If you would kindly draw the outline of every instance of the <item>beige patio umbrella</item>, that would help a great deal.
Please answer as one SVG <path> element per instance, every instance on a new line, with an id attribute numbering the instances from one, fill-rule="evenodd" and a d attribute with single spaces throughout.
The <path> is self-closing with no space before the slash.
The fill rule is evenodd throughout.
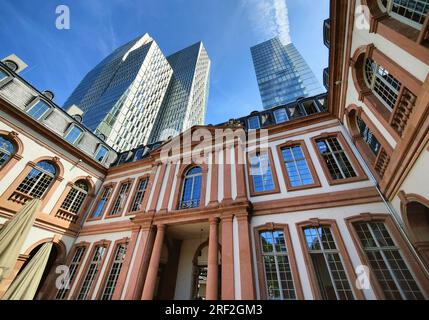
<path id="1" fill-rule="evenodd" d="M 0 283 L 3 278 L 6 278 L 13 269 L 19 256 L 20 250 L 33 224 L 40 207 L 40 199 L 33 199 L 25 204 L 4 227 L 0 229 Z"/>
<path id="2" fill-rule="evenodd" d="M 22 271 L 14 280 L 3 296 L 1 300 L 29 300 L 33 299 L 35 295 L 46 267 L 52 247 L 53 243 L 51 242 L 47 242 L 41 247 L 30 261 L 25 267 Z"/>

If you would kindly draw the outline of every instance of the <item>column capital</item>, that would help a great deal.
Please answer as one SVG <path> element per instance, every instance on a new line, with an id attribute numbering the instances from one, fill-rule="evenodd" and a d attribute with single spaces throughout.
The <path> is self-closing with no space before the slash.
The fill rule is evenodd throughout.
<path id="1" fill-rule="evenodd" d="M 229 213 L 222 213 L 220 217 L 221 221 L 224 222 L 232 222 L 234 217 L 234 215 L 233 214 L 228 212 Z"/>
<path id="2" fill-rule="evenodd" d="M 249 216 L 248 212 L 242 212 L 238 213 L 235 213 L 235 217 L 236 217 L 238 221 L 242 221 L 244 220 L 248 221 Z"/>
<path id="3" fill-rule="evenodd" d="M 165 231 L 167 227 L 165 224 L 159 224 L 161 225 L 156 225 L 157 229 L 157 231 Z"/>
<path id="4" fill-rule="evenodd" d="M 217 225 L 219 220 L 218 217 L 213 216 L 209 218 L 209 222 L 212 226 L 213 224 Z"/>

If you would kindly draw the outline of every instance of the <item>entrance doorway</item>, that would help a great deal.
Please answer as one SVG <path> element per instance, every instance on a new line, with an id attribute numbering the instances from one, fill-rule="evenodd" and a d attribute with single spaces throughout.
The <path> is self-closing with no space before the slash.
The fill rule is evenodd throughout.
<path id="1" fill-rule="evenodd" d="M 193 261 L 193 283 L 192 300 L 206 300 L 206 291 L 208 268 L 208 240 L 199 246 L 195 253 Z M 221 272 L 220 259 L 221 255 L 220 246 L 218 246 L 218 299 L 220 299 L 221 279 Z"/>

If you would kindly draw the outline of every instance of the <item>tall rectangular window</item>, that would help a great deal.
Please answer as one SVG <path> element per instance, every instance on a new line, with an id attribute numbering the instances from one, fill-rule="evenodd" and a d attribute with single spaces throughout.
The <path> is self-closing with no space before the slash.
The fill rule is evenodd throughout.
<path id="1" fill-rule="evenodd" d="M 83 300 L 87 299 L 88 294 L 98 273 L 102 267 L 101 264 L 106 253 L 107 249 L 106 247 L 101 245 L 97 245 L 93 251 L 93 255 L 85 276 L 77 298 L 77 300 Z"/>
<path id="2" fill-rule="evenodd" d="M 94 211 L 92 215 L 92 218 L 96 218 L 100 217 L 103 213 L 103 211 L 105 208 L 110 198 L 112 191 L 113 188 L 110 186 L 104 188 L 102 195 L 98 202 Z"/>
<path id="3" fill-rule="evenodd" d="M 265 281 L 267 293 L 267 298 L 271 300 L 287 300 L 296 299 L 296 295 L 287 248 L 286 245 L 284 232 L 279 230 L 274 231 L 264 231 L 260 232 L 261 249 L 263 268 L 264 266 Z"/>
<path id="4" fill-rule="evenodd" d="M 333 180 L 338 180 L 356 177 L 357 175 L 353 167 L 341 145 L 337 137 L 329 137 L 316 140 L 317 146 L 319 151 L 321 155 L 324 160 L 324 164 L 327 168 Z"/>
<path id="5" fill-rule="evenodd" d="M 394 242 L 384 223 L 379 221 L 374 222 L 361 222 L 353 224 L 364 252 L 367 258 L 375 276 L 384 294 L 386 299 L 410 300 L 413 299 L 424 299 L 423 295 L 404 260 L 401 252 Z"/>
<path id="6" fill-rule="evenodd" d="M 303 229 L 308 252 L 314 271 L 318 286 L 320 297 L 325 300 L 352 300 L 354 297 L 346 273 L 344 269 L 342 260 L 329 226 L 324 226 L 320 227 L 308 227 Z"/>
<path id="7" fill-rule="evenodd" d="M 106 282 L 101 299 L 104 300 L 111 300 L 113 294 L 116 286 L 125 256 L 127 247 L 127 243 L 121 243 L 123 244 L 118 244 L 114 253 L 113 259 L 107 278 Z"/>
<path id="8" fill-rule="evenodd" d="M 110 216 L 116 215 L 120 214 L 126 201 L 126 199 L 131 185 L 130 181 L 125 183 L 121 184 L 119 192 L 115 200 L 114 199 L 112 210 L 107 214 Z"/>
<path id="9" fill-rule="evenodd" d="M 260 192 L 271 191 L 275 190 L 275 185 L 270 164 L 270 161 L 268 153 L 259 153 L 256 155 L 251 157 L 250 162 L 251 167 L 250 172 L 251 177 L 253 180 L 253 187 L 255 192 Z"/>
<path id="10" fill-rule="evenodd" d="M 299 144 L 295 146 L 285 147 L 281 149 L 285 166 L 289 180 L 291 188 L 314 184 L 314 180 L 311 172 L 306 158 L 302 148 Z"/>
<path id="11" fill-rule="evenodd" d="M 129 211 L 134 212 L 139 211 L 143 209 L 141 206 L 147 186 L 148 182 L 148 179 L 143 179 L 139 181 L 137 188 L 137 190 L 132 201 L 131 210 Z"/>
<path id="12" fill-rule="evenodd" d="M 376 138 L 372 132 L 368 127 L 364 121 L 359 117 L 356 117 L 356 122 L 360 133 L 362 138 L 369 147 L 370 149 L 374 154 L 376 157 L 379 153 L 381 148 L 381 145 Z"/>
<path id="13" fill-rule="evenodd" d="M 86 247 L 77 247 L 75 251 L 74 255 L 70 264 L 69 269 L 68 277 L 65 282 L 67 282 L 65 287 L 58 290 L 56 297 L 56 299 L 61 300 L 65 298 L 70 289 L 74 279 L 76 275 L 83 258 L 84 254 L 86 250 Z"/>
<path id="14" fill-rule="evenodd" d="M 30 108 L 27 112 L 31 117 L 37 120 L 40 120 L 46 113 L 50 108 L 47 104 L 41 101 L 38 101 L 37 103 Z"/>

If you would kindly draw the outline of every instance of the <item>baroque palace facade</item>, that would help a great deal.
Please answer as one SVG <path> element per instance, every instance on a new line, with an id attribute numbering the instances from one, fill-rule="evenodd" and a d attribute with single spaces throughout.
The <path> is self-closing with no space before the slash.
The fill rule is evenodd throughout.
<path id="1" fill-rule="evenodd" d="M 330 62 L 325 77 L 328 93 L 260 112 L 216 126 L 196 126 L 172 139 L 118 154 L 82 125 L 79 118 L 70 116 L 52 102 L 52 93 L 38 91 L 19 76 L 20 65 L 12 60 L 0 63 L 0 225 L 6 226 L 9 220 L 29 199 L 41 198 L 41 209 L 21 249 L 21 253 L 11 274 L 0 282 L 0 297 L 45 242 L 55 243 L 35 297 L 39 299 L 404 299 L 427 299 L 429 295 L 429 169 L 429 22 L 427 1 L 403 1 L 402 6 L 417 2 L 422 4 L 404 9 L 397 1 L 331 0 L 331 17 L 324 24 L 325 42 L 330 51 Z M 69 265 L 69 286 L 58 289 L 57 266 Z M 209 141 L 210 147 L 202 148 L 200 141 Z M 222 139 L 215 139 L 217 132 L 223 132 Z M 202 154 L 198 161 L 190 155 Z M 239 142 L 245 136 L 248 145 Z M 178 141 L 182 148 L 175 152 Z"/>

